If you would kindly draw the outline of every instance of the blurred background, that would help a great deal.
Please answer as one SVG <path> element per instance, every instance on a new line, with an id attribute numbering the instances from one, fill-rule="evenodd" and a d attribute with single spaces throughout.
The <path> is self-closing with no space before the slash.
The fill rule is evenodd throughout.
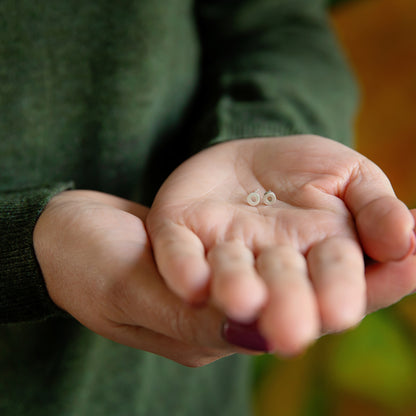
<path id="1" fill-rule="evenodd" d="M 387 309 L 368 316 L 358 328 L 343 334 L 327 336 L 323 338 L 303 356 L 289 360 L 279 360 L 271 356 L 261 356 L 256 361 L 255 404 L 255 415 L 263 416 L 416 416 L 416 294 Z M 361 89 L 361 99 L 355 123 L 356 148 L 380 166 L 388 175 L 398 196 L 412 208 L 416 207 L 416 0 L 332 0 L 331 17 L 336 32 Z"/>

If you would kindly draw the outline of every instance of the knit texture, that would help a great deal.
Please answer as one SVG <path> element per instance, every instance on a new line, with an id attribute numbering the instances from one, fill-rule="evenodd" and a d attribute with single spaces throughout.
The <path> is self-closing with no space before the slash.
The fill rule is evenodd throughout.
<path id="1" fill-rule="evenodd" d="M 61 313 L 49 297 L 33 250 L 32 235 L 36 221 L 51 197 L 69 187 L 95 189 L 147 203 L 171 169 L 190 154 L 215 143 L 238 138 L 277 136 L 295 133 L 315 133 L 348 143 L 356 95 L 353 83 L 327 22 L 325 0 L 122 0 L 118 1 L 102 0 L 1 0 L 0 9 L 0 324 L 0 414 L 9 416 L 156 415 L 243 415 L 249 413 L 249 363 L 246 357 L 230 357 L 201 369 L 189 369 L 159 357 L 112 343 L 92 333 Z"/>
<path id="2" fill-rule="evenodd" d="M 60 192 L 70 188 L 71 184 L 61 184 L 51 188 L 46 187 L 38 189 L 32 189 L 13 192 L 3 192 L 0 202 L 0 323 L 8 323 L 42 319 L 59 314 L 61 312 L 49 298 L 40 269 L 37 263 L 33 247 L 33 232 L 36 221 L 51 197 Z"/>

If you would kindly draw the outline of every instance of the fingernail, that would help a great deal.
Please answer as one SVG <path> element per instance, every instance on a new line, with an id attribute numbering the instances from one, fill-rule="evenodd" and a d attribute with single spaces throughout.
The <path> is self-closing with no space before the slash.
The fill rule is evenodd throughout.
<path id="1" fill-rule="evenodd" d="M 405 259 L 409 256 L 415 255 L 416 253 L 416 234 L 414 230 L 411 234 L 410 245 L 409 249 L 407 253 L 404 257 L 403 259 Z"/>
<path id="2" fill-rule="evenodd" d="M 416 253 L 416 234 L 414 231 L 411 233 L 410 244 L 409 248 L 407 252 L 399 261 L 404 260 L 410 256 L 415 255 Z"/>
<path id="3" fill-rule="evenodd" d="M 270 352 L 266 339 L 262 336 L 258 330 L 257 325 L 257 320 L 250 323 L 242 323 L 229 319 L 227 319 L 224 324 L 223 329 L 223 338 L 231 344 L 247 349 L 255 351 Z"/>

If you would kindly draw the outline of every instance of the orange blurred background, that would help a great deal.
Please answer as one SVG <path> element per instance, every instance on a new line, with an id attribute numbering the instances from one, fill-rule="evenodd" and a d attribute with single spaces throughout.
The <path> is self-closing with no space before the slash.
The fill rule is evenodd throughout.
<path id="1" fill-rule="evenodd" d="M 332 14 L 335 29 L 354 70 L 361 89 L 361 106 L 357 115 L 356 130 L 357 148 L 381 167 L 389 176 L 399 197 L 410 205 L 416 202 L 416 169 L 414 165 L 416 155 L 416 0 L 357 0 L 336 7 Z"/>
<path id="2" fill-rule="evenodd" d="M 324 337 L 303 356 L 289 360 L 279 360 L 270 356 L 259 357 L 256 367 L 258 377 L 255 389 L 255 415 L 263 416 L 416 416 L 416 298 L 410 297 L 389 308 L 373 314 L 366 318 L 358 328 L 343 334 Z M 416 0 L 356 0 L 342 3 L 332 9 L 331 16 L 335 30 L 354 71 L 361 90 L 361 99 L 355 126 L 356 148 L 380 166 L 389 177 L 398 196 L 411 207 L 416 208 L 416 112 Z"/>

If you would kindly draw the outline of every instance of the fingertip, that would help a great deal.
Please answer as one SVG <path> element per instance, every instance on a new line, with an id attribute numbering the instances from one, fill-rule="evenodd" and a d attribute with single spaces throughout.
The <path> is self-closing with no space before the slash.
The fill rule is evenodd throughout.
<path id="1" fill-rule="evenodd" d="M 308 254 L 308 262 L 311 278 L 315 288 L 323 332 L 339 332 L 356 325 L 364 316 L 366 305 L 366 285 L 364 271 L 364 261 L 361 248 L 357 242 L 351 239 L 334 237 L 323 241 L 313 246 Z"/>
<path id="2" fill-rule="evenodd" d="M 225 279 L 214 279 L 212 289 L 214 301 L 231 319 L 242 323 L 246 323 L 255 319 L 259 312 L 266 302 L 267 294 L 267 290 L 260 280 L 248 279 L 234 279 L 230 276 Z"/>
<path id="3" fill-rule="evenodd" d="M 391 196 L 386 196 L 372 201 L 368 204 L 357 214 L 356 223 L 361 242 L 367 255 L 373 259 L 381 262 L 402 260 L 414 252 L 416 245 L 416 240 L 414 231 L 415 221 L 414 217 L 404 203 L 396 198 Z"/>
<path id="4" fill-rule="evenodd" d="M 208 296 L 210 271 L 208 264 L 201 258 L 190 255 L 183 254 L 174 256 L 165 264 L 161 272 L 169 288 L 182 299 L 193 305 L 203 304 L 206 300 Z"/>
<path id="5" fill-rule="evenodd" d="M 414 231 L 413 230 L 410 234 L 410 241 L 409 248 L 405 255 L 397 260 L 397 261 L 401 261 L 404 260 L 410 256 L 415 255 L 416 253 L 416 236 Z"/>
<path id="6" fill-rule="evenodd" d="M 377 263 L 370 264 L 366 269 L 367 295 L 367 313 L 392 305 L 404 297 L 414 292 L 416 287 L 416 256 L 410 256 L 404 260 L 399 262 Z"/>
<path id="7" fill-rule="evenodd" d="M 366 288 L 363 275 L 363 280 L 351 276 L 337 287 L 333 287 L 326 292 L 320 294 L 320 313 L 322 325 L 322 329 L 323 333 L 340 332 L 354 327 L 365 317 L 367 297 L 366 292 Z"/>
<path id="8" fill-rule="evenodd" d="M 325 313 L 326 316 L 324 320 L 324 324 L 322 329 L 323 333 L 335 333 L 347 330 L 355 327 L 361 322 L 365 315 L 365 309 L 366 303 L 362 302 L 361 308 L 356 305 L 346 303 L 344 304 L 337 303 L 337 308 L 331 307 L 331 313 Z"/>
<path id="9" fill-rule="evenodd" d="M 312 314 L 309 316 L 300 316 L 295 314 L 291 317 L 288 316 L 284 317 L 274 314 L 274 318 L 268 314 L 264 314 L 259 321 L 259 326 L 261 331 L 269 341 L 269 349 L 280 356 L 288 358 L 296 356 L 302 353 L 311 345 L 315 342 L 319 335 L 320 331 L 319 317 Z"/>
<path id="10" fill-rule="evenodd" d="M 283 357 L 289 357 L 299 355 L 318 337 L 320 328 L 320 320 L 318 307 L 308 273 L 306 259 L 302 254 L 292 247 L 288 246 L 274 246 L 264 250 L 257 256 L 257 269 L 267 285 L 269 294 L 267 303 L 262 311 L 259 321 L 261 330 L 268 340 L 273 351 Z"/>
<path id="11" fill-rule="evenodd" d="M 216 306 L 232 319 L 243 323 L 255 319 L 267 300 L 267 288 L 265 282 L 258 274 L 254 266 L 254 257 L 252 251 L 240 241 L 228 241 L 216 245 L 212 248 L 207 257 L 212 270 L 212 276 L 211 291 L 212 299 Z"/>
<path id="12" fill-rule="evenodd" d="M 182 225 L 167 223 L 154 234 L 152 240 L 155 260 L 159 271 L 169 289 L 183 300 L 191 304 L 199 304 L 204 303 L 208 295 L 210 276 L 210 267 L 207 262 L 205 255 L 205 249 L 200 239 L 190 230 Z"/>

